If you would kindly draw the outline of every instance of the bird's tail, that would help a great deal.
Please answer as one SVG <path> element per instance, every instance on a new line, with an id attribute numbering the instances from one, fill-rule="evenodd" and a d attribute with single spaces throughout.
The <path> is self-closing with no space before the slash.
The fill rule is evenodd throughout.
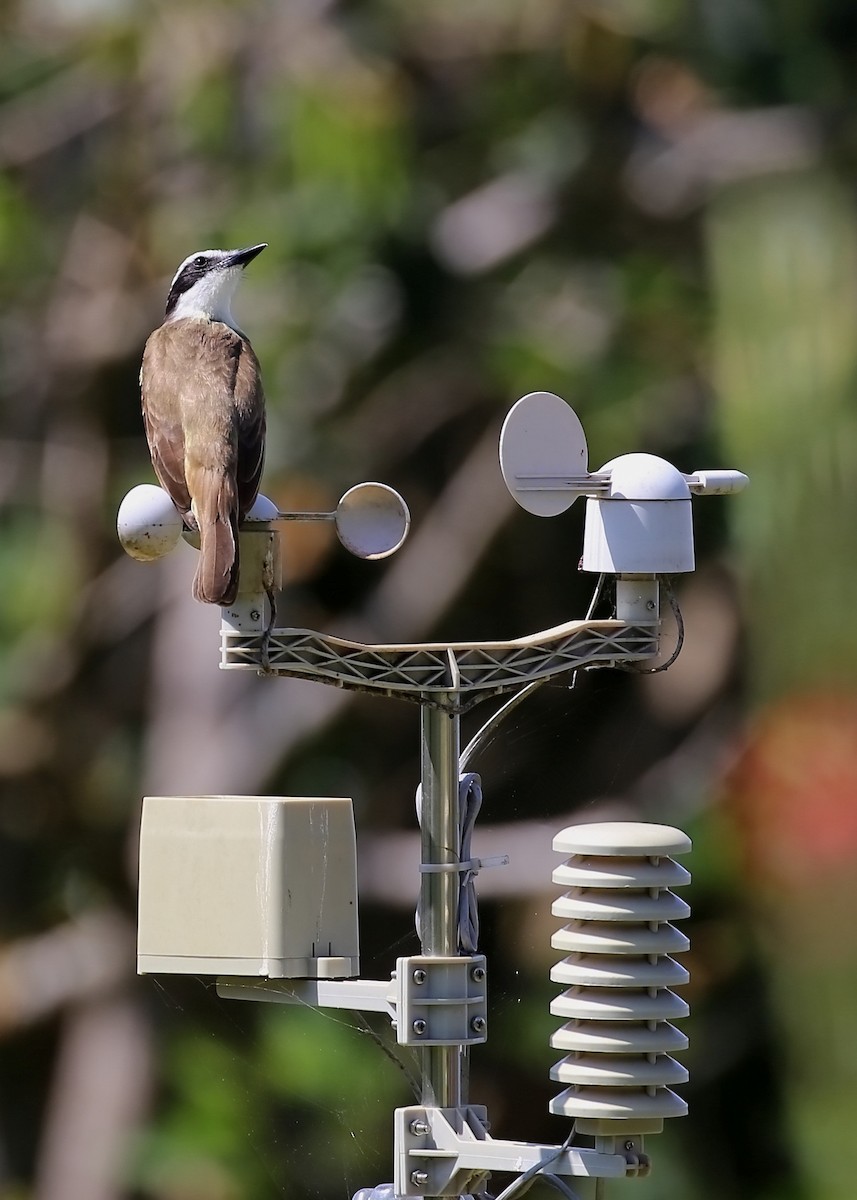
<path id="1" fill-rule="evenodd" d="M 193 584 L 193 596 L 197 601 L 228 606 L 233 603 L 237 595 L 239 562 L 238 537 L 238 502 L 235 481 L 221 471 L 209 470 L 203 473 L 193 499 L 193 510 L 198 522 L 200 534 L 200 556 Z"/>

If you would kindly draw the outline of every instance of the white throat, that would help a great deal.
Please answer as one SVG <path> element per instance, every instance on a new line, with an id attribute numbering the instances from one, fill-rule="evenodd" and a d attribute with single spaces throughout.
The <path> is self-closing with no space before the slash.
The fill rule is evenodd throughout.
<path id="1" fill-rule="evenodd" d="M 196 282 L 189 290 L 180 296 L 168 319 L 175 320 L 191 318 L 217 321 L 225 323 L 237 332 L 241 332 L 232 313 L 231 302 L 242 273 L 240 266 L 228 270 L 212 272 Z"/>

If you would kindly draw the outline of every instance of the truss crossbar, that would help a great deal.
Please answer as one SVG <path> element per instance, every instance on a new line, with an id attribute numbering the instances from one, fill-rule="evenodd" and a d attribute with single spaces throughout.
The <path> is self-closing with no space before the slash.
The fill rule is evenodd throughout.
<path id="1" fill-rule="evenodd" d="M 637 660 L 655 656 L 658 648 L 658 627 L 630 625 L 616 620 L 574 621 L 525 638 L 495 642 L 368 645 L 300 629 L 274 629 L 267 640 L 258 634 L 222 629 L 222 669 L 262 671 L 269 674 L 302 677 L 350 689 L 380 693 L 448 708 L 449 691 L 457 693 L 456 711 L 464 710 L 478 700 L 592 665 Z"/>

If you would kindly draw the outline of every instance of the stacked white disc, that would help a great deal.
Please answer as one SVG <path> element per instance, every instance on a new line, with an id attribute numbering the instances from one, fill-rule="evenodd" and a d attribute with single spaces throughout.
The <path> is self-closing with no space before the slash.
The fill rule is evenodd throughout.
<path id="1" fill-rule="evenodd" d="M 670 989 L 688 981 L 688 972 L 671 955 L 688 950 L 689 940 L 671 922 L 689 916 L 689 907 L 670 889 L 690 882 L 689 873 L 670 856 L 690 851 L 691 840 L 679 830 L 654 824 L 616 822 L 568 827 L 554 838 L 553 849 L 572 856 L 552 873 L 554 882 L 570 889 L 552 905 L 552 913 L 568 922 L 552 938 L 552 945 L 568 956 L 551 970 L 551 979 L 569 989 L 551 1003 L 551 1012 L 567 1021 L 551 1038 L 551 1045 L 568 1053 L 551 1069 L 551 1078 L 568 1086 L 549 1106 L 551 1112 L 573 1118 L 580 1132 L 604 1132 L 608 1130 L 654 1132 L 666 1117 L 685 1115 L 688 1106 L 670 1088 L 687 1080 L 687 1070 L 670 1055 L 688 1045 L 685 1035 L 670 1022 L 687 1015 L 689 1006 Z"/>

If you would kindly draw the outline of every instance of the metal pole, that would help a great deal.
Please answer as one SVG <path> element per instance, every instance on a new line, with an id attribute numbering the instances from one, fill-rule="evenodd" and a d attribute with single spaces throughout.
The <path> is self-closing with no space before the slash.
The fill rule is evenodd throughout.
<path id="1" fill-rule="evenodd" d="M 425 864 L 456 864 L 458 860 L 459 826 L 458 773 L 459 745 L 459 716 L 427 704 L 421 707 L 421 861 Z M 422 873 L 419 904 L 421 949 L 424 955 L 453 956 L 458 953 L 457 908 L 459 877 L 455 871 Z M 426 1047 L 422 1052 L 422 1103 L 443 1108 L 458 1107 L 462 1102 L 461 1047 Z M 445 702 L 454 704 L 458 697 L 452 691 L 441 698 Z"/>

